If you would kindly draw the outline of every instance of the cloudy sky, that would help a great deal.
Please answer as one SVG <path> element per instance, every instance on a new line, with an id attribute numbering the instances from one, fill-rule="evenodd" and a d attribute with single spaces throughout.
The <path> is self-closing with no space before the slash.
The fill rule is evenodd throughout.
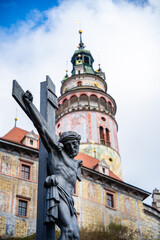
<path id="1" fill-rule="evenodd" d="M 71 72 L 71 66 L 70 59 L 76 49 L 79 42 L 79 36 L 78 31 L 80 27 L 83 31 L 83 41 L 94 57 L 94 68 L 98 69 L 98 63 L 101 63 L 102 70 L 106 73 L 106 79 L 108 86 L 108 92 L 116 101 L 118 110 L 116 117 L 119 127 L 118 133 L 124 180 L 126 182 L 150 192 L 156 187 L 160 189 L 160 111 L 160 0 L 91 0 L 62 0 L 58 1 L 50 0 L 41 1 L 5 0 L 0 0 L 0 88 L 1 92 L 0 97 L 0 136 L 2 136 L 14 127 L 14 119 L 17 113 L 18 120 L 17 126 L 29 131 L 33 129 L 33 125 L 25 115 L 11 96 L 12 86 L 12 80 L 16 79 L 25 90 L 29 89 L 33 93 L 35 105 L 39 108 L 39 102 L 40 82 L 45 80 L 45 76 L 49 75 L 56 85 L 56 92 L 59 97 L 61 82 L 67 69 Z M 146 202 L 151 204 L 151 197 Z"/>

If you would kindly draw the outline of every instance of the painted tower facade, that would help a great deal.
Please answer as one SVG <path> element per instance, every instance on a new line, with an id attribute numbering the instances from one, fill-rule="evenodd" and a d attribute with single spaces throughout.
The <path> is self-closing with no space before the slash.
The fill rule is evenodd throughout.
<path id="1" fill-rule="evenodd" d="M 59 109 L 57 113 L 56 126 L 58 135 L 65 131 L 73 130 L 77 132 L 81 135 L 82 139 L 81 138 L 80 152 L 87 154 L 99 160 L 105 160 L 113 172 L 122 179 L 121 159 L 120 159 L 117 135 L 118 126 L 115 119 L 116 109 L 116 102 L 107 92 L 107 84 L 105 80 L 105 73 L 101 71 L 100 64 L 97 72 L 93 68 L 93 64 L 94 60 L 90 51 L 86 50 L 83 42 L 82 41 L 82 31 L 79 31 L 80 35 L 80 42 L 77 49 L 74 53 L 71 60 L 73 67 L 70 78 L 68 75 L 67 70 L 61 88 L 61 95 L 58 101 L 59 105 Z M 101 170 L 105 172 L 105 169 Z"/>

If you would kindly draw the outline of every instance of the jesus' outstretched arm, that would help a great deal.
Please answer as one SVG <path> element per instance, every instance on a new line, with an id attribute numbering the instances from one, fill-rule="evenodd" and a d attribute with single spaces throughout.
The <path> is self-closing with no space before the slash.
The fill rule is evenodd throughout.
<path id="1" fill-rule="evenodd" d="M 28 113 L 31 119 L 39 134 L 46 149 L 49 153 L 50 152 L 52 147 L 53 148 L 59 149 L 60 146 L 59 145 L 58 141 L 57 141 L 55 133 L 54 133 L 52 137 L 51 132 L 52 132 L 50 129 L 47 122 L 40 113 L 37 109 L 32 102 L 33 101 L 33 97 L 31 93 L 28 91 L 26 91 L 23 96 L 23 100 L 26 107 Z"/>

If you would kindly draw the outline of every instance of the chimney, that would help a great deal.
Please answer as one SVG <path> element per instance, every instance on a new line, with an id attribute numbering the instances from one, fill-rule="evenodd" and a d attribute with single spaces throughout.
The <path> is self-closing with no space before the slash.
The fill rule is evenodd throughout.
<path id="1" fill-rule="evenodd" d="M 160 194 L 159 190 L 155 188 L 153 191 L 152 196 L 153 200 L 152 205 L 152 207 L 158 210 L 159 212 L 160 210 Z"/>

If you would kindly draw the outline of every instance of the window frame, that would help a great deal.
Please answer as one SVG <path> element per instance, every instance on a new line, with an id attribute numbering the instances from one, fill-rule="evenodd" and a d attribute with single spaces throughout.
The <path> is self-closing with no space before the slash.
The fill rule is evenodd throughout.
<path id="1" fill-rule="evenodd" d="M 112 190 L 107 188 L 103 188 L 105 189 L 105 205 L 106 207 L 111 209 L 116 210 L 115 205 L 115 191 Z M 109 206 L 108 203 L 107 195 L 111 195 L 112 197 L 112 203 L 113 207 Z"/>
<path id="2" fill-rule="evenodd" d="M 16 207 L 16 216 L 23 218 L 29 218 L 28 213 L 29 215 L 29 202 L 31 199 L 31 198 L 19 195 L 16 195 L 17 200 L 16 198 L 17 202 Z M 19 202 L 22 201 L 26 202 L 26 215 L 24 216 L 19 214 L 18 209 L 19 211 Z"/>
<path id="3" fill-rule="evenodd" d="M 34 163 L 33 162 L 22 159 L 18 159 L 20 160 L 20 166 L 19 177 L 24 180 L 28 181 L 32 181 L 32 167 Z M 30 168 L 29 175 L 29 179 L 23 178 L 21 175 L 22 169 L 22 165 L 24 165 Z"/>
<path id="4" fill-rule="evenodd" d="M 33 146 L 34 144 L 34 140 L 30 138 L 29 141 L 29 145 Z"/>

